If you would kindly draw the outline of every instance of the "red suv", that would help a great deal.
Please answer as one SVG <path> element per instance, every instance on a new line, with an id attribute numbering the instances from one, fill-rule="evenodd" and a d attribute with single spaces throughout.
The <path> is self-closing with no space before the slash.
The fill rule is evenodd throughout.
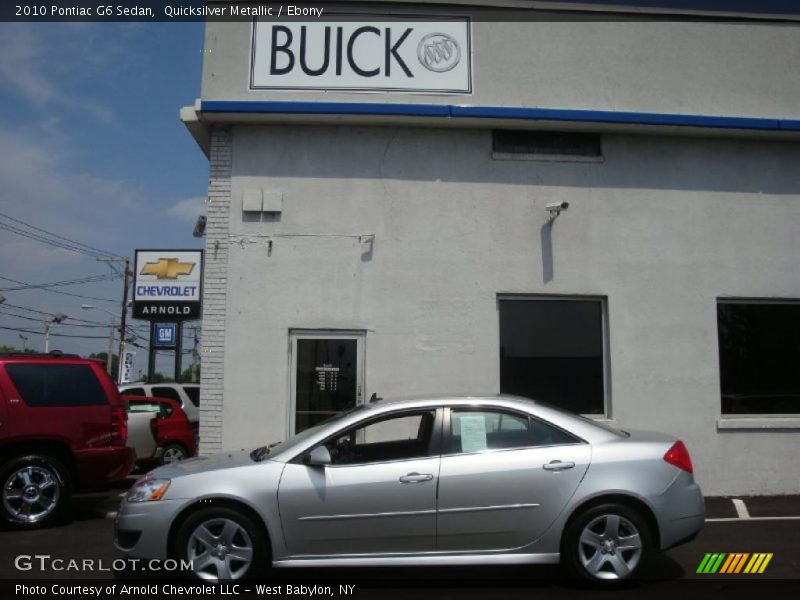
<path id="1" fill-rule="evenodd" d="M 139 412 L 152 413 L 153 417 L 149 423 L 150 429 L 156 444 L 156 451 L 152 457 L 139 457 L 140 462 L 148 462 L 154 459 L 163 464 L 167 464 L 195 456 L 197 448 L 196 435 L 192 424 L 178 402 L 169 398 L 133 396 L 123 395 L 123 400 L 127 403 L 129 412 Z"/>
<path id="2" fill-rule="evenodd" d="M 0 354 L 0 483 L 2 490 L 0 517 L 8 523 L 27 528 L 51 524 L 65 516 L 73 489 L 91 488 L 126 477 L 134 466 L 135 454 L 127 445 L 127 415 L 122 398 L 101 362 L 76 356 L 54 354 Z"/>

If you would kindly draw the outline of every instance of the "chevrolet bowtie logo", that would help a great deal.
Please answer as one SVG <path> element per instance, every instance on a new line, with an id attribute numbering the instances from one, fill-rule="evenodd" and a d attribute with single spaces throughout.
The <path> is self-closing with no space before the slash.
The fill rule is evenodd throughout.
<path id="1" fill-rule="evenodd" d="M 159 279 L 176 279 L 180 275 L 187 275 L 191 273 L 196 263 L 186 262 L 180 262 L 177 258 L 162 259 L 155 262 L 147 262 L 142 269 L 140 274 L 154 275 Z"/>

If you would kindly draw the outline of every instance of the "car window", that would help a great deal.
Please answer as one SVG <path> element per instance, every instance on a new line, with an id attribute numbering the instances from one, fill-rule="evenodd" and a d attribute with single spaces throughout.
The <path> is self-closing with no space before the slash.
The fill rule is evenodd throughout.
<path id="1" fill-rule="evenodd" d="M 200 391 L 199 387 L 191 386 L 184 386 L 183 388 L 192 404 L 196 407 L 199 407 L 199 401 Z"/>
<path id="2" fill-rule="evenodd" d="M 332 464 L 341 465 L 364 464 L 428 456 L 430 452 L 430 444 L 435 412 L 431 410 L 390 416 L 359 426 L 354 427 L 336 436 L 325 444 L 331 454 Z"/>
<path id="3" fill-rule="evenodd" d="M 148 412 L 158 413 L 161 409 L 161 405 L 156 402 L 129 402 L 128 411 L 133 413 Z"/>
<path id="4" fill-rule="evenodd" d="M 7 364 L 6 370 L 23 401 L 30 407 L 60 407 L 106 405 L 107 399 L 101 385 L 92 369 L 89 365 L 70 364 Z"/>
<path id="5" fill-rule="evenodd" d="M 167 398 L 175 400 L 182 406 L 183 402 L 181 397 L 179 393 L 175 388 L 164 386 L 152 386 L 152 396 Z"/>
<path id="6" fill-rule="evenodd" d="M 526 415 L 496 410 L 452 409 L 451 414 L 450 453 L 466 453 L 490 450 L 544 446 L 575 443 L 579 441 L 569 434 L 549 424 Z"/>
<path id="7" fill-rule="evenodd" d="M 139 396 L 147 396 L 147 394 L 143 388 L 139 387 L 133 388 L 128 388 L 121 391 L 124 395 Z"/>

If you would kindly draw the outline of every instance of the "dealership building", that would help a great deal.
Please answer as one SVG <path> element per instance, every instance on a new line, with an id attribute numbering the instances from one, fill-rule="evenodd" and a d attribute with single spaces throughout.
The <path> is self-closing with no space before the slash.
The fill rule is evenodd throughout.
<path id="1" fill-rule="evenodd" d="M 203 453 L 272 443 L 372 396 L 515 393 L 531 397 L 629 429 L 656 429 L 681 437 L 692 452 L 696 476 L 706 495 L 800 493 L 800 79 L 792 74 L 800 55 L 799 25 L 769 16 L 660 12 L 628 14 L 568 3 L 439 1 L 325 3 L 323 19 L 207 22 L 201 98 L 180 115 L 210 161 L 203 297 L 201 440 Z"/>

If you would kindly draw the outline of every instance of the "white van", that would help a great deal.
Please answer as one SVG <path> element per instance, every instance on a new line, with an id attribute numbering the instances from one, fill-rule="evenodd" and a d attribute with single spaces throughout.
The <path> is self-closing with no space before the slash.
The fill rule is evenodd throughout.
<path id="1" fill-rule="evenodd" d="M 168 398 L 175 400 L 179 403 L 190 421 L 194 425 L 199 424 L 199 401 L 200 385 L 188 383 L 179 384 L 173 383 L 157 383 L 151 384 L 133 383 L 119 386 L 120 392 L 125 395 L 159 397 Z"/>

